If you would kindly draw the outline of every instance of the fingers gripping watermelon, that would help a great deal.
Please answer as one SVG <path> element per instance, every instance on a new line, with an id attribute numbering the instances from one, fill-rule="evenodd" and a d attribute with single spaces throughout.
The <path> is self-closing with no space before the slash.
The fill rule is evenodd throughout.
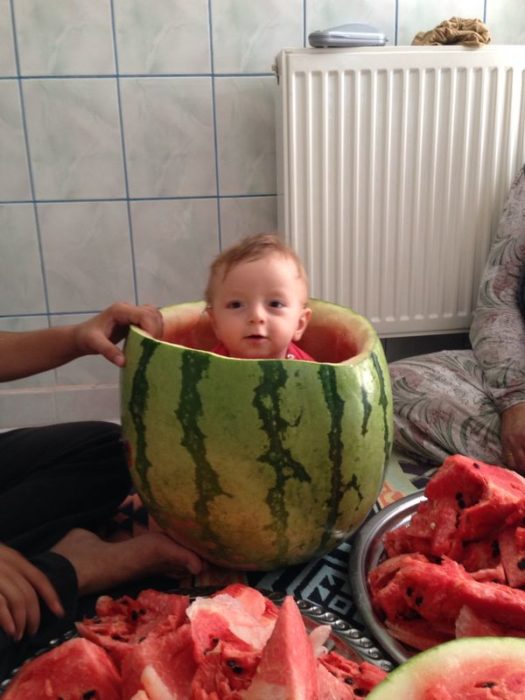
<path id="1" fill-rule="evenodd" d="M 392 402 L 388 371 L 381 343 L 367 320 L 347 309 L 319 301 L 312 301 L 313 318 L 303 339 L 304 349 L 318 359 L 319 363 L 289 360 L 238 360 L 206 352 L 215 342 L 201 303 L 184 304 L 162 309 L 166 330 L 162 341 L 155 340 L 139 329 L 131 327 L 126 346 L 126 364 L 122 376 L 122 426 L 128 444 L 133 482 L 153 516 L 175 538 L 219 565 L 262 570 L 304 561 L 329 551 L 361 525 L 380 491 L 392 441 Z"/>

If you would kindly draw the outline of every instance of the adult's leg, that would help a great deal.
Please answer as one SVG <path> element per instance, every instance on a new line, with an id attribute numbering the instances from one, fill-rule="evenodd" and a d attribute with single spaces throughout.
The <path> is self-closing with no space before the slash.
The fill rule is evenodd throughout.
<path id="1" fill-rule="evenodd" d="M 471 350 L 457 351 L 444 351 L 410 358 L 390 364 L 394 403 L 395 443 L 400 450 L 414 457 L 439 464 L 449 455 L 458 453 L 491 463 L 502 463 L 499 429 L 499 416 L 485 389 L 482 372 Z"/>
<path id="2" fill-rule="evenodd" d="M 97 529 L 104 520 L 111 515 L 129 491 L 130 481 L 119 427 L 111 423 L 95 422 L 79 422 L 16 430 L 0 434 L 0 540 L 29 557 L 47 550 L 74 527 Z"/>

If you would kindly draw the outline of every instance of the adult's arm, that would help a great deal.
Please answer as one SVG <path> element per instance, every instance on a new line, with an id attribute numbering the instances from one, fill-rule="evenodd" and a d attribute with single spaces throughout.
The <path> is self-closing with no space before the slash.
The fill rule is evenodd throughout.
<path id="1" fill-rule="evenodd" d="M 124 338 L 130 324 L 137 325 L 156 338 L 162 335 L 162 316 L 156 308 L 148 305 L 139 306 L 123 303 L 115 303 L 97 315 L 80 324 L 58 327 L 26 332 L 0 332 L 0 382 L 28 376 L 60 366 L 81 356 L 99 353 L 118 366 L 123 366 L 125 357 L 116 344 Z"/>
<path id="2" fill-rule="evenodd" d="M 39 595 L 56 615 L 63 616 L 64 611 L 57 593 L 45 575 L 17 551 L 0 544 L 0 629 L 18 641 L 26 634 L 34 635 L 38 630 L 40 623 L 40 610 Z"/>

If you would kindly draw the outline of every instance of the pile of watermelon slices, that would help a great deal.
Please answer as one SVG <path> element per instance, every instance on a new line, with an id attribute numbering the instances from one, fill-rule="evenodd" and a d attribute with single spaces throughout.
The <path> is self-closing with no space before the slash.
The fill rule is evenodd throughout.
<path id="1" fill-rule="evenodd" d="M 386 672 L 366 661 L 358 663 L 325 648 L 330 626 L 317 626 L 308 636 L 300 610 L 291 596 L 287 596 L 280 608 L 257 590 L 242 584 L 233 584 L 208 597 L 197 597 L 192 603 L 187 596 L 144 589 L 135 600 L 127 596 L 117 599 L 102 595 L 97 602 L 96 616 L 78 624 L 79 637 L 75 637 L 23 665 L 2 696 L 2 700 L 42 700 L 50 698 L 68 700 L 281 700 L 287 699 L 320 700 L 351 700 L 367 696 L 372 688 L 386 677 Z"/>
<path id="2" fill-rule="evenodd" d="M 457 455 L 447 458 L 425 488 L 426 500 L 422 501 L 408 524 L 388 532 L 383 542 L 387 558 L 369 573 L 368 580 L 372 605 L 394 638 L 417 650 L 424 650 L 451 639 L 463 637 L 497 636 L 525 637 L 525 495 L 525 479 L 513 471 Z"/>

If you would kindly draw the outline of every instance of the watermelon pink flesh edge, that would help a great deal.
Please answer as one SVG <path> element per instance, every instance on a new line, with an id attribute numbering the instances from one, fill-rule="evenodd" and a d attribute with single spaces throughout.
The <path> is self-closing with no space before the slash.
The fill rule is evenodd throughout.
<path id="1" fill-rule="evenodd" d="M 416 655 L 390 673 L 387 678 L 376 686 L 368 696 L 368 700 L 469 700 L 523 700 L 525 696 L 525 639 L 485 637 L 459 639 L 451 641 Z"/>

